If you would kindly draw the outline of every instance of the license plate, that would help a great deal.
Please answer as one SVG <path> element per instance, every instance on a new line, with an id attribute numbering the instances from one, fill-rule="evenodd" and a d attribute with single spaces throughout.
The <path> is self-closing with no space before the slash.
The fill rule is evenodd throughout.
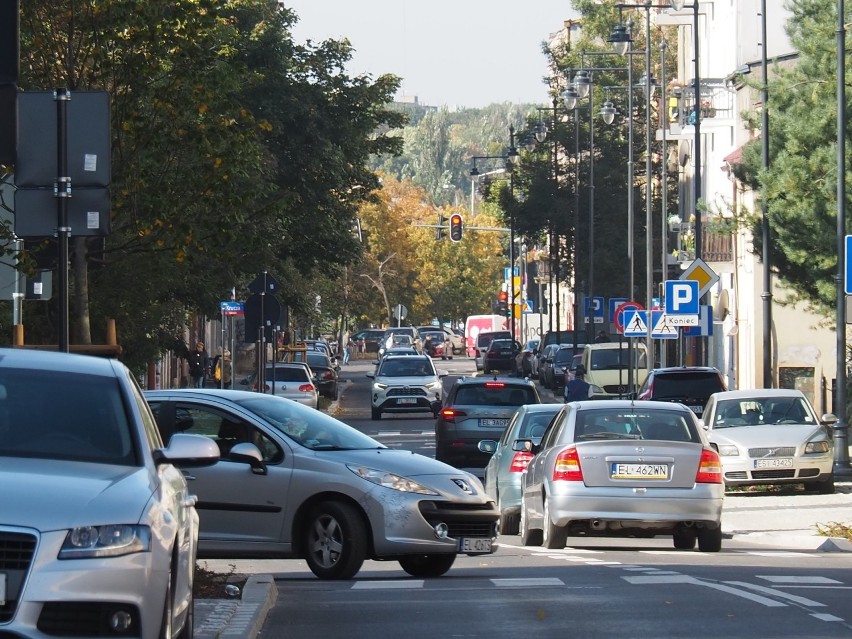
<path id="1" fill-rule="evenodd" d="M 7 577 L 5 573 L 0 573 L 0 606 L 5 606 L 6 602 L 6 581 Z"/>
<path id="2" fill-rule="evenodd" d="M 793 467 L 793 458 L 778 458 L 776 459 L 759 459 L 755 460 L 755 469 L 772 468 L 789 468 Z"/>
<path id="3" fill-rule="evenodd" d="M 492 553 L 492 540 L 487 538 L 460 538 L 460 552 L 473 554 L 482 553 Z"/>
<path id="4" fill-rule="evenodd" d="M 479 420 L 479 426 L 486 428 L 504 428 L 508 425 L 509 421 L 508 419 L 503 419 L 485 418 Z"/>
<path id="5" fill-rule="evenodd" d="M 703 406 L 689 406 L 689 409 L 693 412 L 699 415 L 703 414 Z"/>
<path id="6" fill-rule="evenodd" d="M 397 399 L 397 404 L 416 404 L 417 401 L 416 398 L 401 398 Z"/>
<path id="7" fill-rule="evenodd" d="M 642 464 L 620 463 L 611 463 L 611 478 L 616 479 L 644 479 L 661 480 L 668 479 L 668 468 L 667 464 Z"/>

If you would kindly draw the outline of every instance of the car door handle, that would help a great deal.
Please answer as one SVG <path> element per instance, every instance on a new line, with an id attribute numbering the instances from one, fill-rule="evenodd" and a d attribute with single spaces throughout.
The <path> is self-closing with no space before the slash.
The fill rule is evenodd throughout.
<path id="1" fill-rule="evenodd" d="M 183 474 L 185 479 L 188 481 L 196 480 L 196 476 L 193 475 L 189 473 L 184 472 Z"/>
<path id="2" fill-rule="evenodd" d="M 196 495 L 190 495 L 181 501 L 181 506 L 185 508 L 190 508 L 194 507 L 197 503 L 198 499 Z"/>

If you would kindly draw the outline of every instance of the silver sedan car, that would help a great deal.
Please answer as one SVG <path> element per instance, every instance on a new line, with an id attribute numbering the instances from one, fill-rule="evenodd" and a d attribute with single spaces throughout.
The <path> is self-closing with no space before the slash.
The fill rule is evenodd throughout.
<path id="1" fill-rule="evenodd" d="M 833 470 L 834 448 L 829 427 L 837 418 L 829 413 L 820 420 L 802 391 L 790 389 L 752 389 L 716 393 L 711 396 L 704 411 L 703 418 L 710 442 L 720 452 L 725 484 L 730 487 L 735 486 L 776 484 L 802 484 L 807 488 L 829 495 L 835 491 Z"/>
<path id="2" fill-rule="evenodd" d="M 141 390 L 125 366 L 108 358 L 18 349 L 0 349 L 0 603 L 0 637 L 130 637 L 146 639 L 193 637 L 193 586 L 199 519 L 186 480 L 176 465 L 215 464 L 220 452 L 212 442 L 196 436 L 179 435 L 164 448 Z"/>
<path id="3" fill-rule="evenodd" d="M 719 455 L 711 447 L 693 413 L 683 405 L 653 401 L 605 400 L 566 403 L 550 425 L 538 447 L 530 440 L 518 440 L 514 446 L 516 450 L 529 450 L 538 454 L 529 462 L 523 481 L 520 532 L 524 545 L 544 545 L 548 548 L 563 548 L 569 535 L 600 536 L 637 536 L 672 535 L 675 549 L 692 549 L 697 541 L 700 551 L 715 552 L 721 549 L 721 515 L 724 490 Z"/>
<path id="4" fill-rule="evenodd" d="M 516 439 L 530 439 L 534 444 L 538 445 L 549 423 L 562 407 L 562 404 L 529 404 L 519 408 L 499 440 L 480 440 L 478 450 L 492 455 L 485 468 L 484 485 L 487 493 L 496 500 L 500 516 L 498 534 L 517 535 L 519 529 L 521 498 L 521 479 L 533 454 L 525 450 L 515 451 L 511 447 Z"/>
<path id="5" fill-rule="evenodd" d="M 201 558 L 303 558 L 316 576 L 325 579 L 347 579 L 357 574 L 365 559 L 394 560 L 410 575 L 435 578 L 449 570 L 458 554 L 491 554 L 495 549 L 497 508 L 476 477 L 430 458 L 402 450 L 391 449 L 329 415 L 268 394 L 212 389 L 176 389 L 146 392 L 164 438 L 179 432 L 201 434 L 213 440 L 221 449 L 222 460 L 214 466 L 193 471 L 191 484 L 201 515 L 199 554 Z"/>

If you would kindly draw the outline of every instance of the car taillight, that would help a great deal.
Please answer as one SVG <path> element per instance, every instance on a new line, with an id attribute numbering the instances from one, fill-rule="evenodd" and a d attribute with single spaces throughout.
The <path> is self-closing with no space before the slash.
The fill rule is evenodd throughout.
<path id="1" fill-rule="evenodd" d="M 534 455 L 532 453 L 524 451 L 519 451 L 514 454 L 509 470 L 509 472 L 523 472 L 527 467 Z"/>
<path id="2" fill-rule="evenodd" d="M 325 371 L 322 375 L 323 380 L 324 379 L 333 379 L 334 376 L 332 371 Z"/>
<path id="3" fill-rule="evenodd" d="M 502 382 L 495 382 L 491 381 L 493 382 L 486 382 L 485 385 L 486 388 L 504 388 L 505 384 Z"/>
<path id="4" fill-rule="evenodd" d="M 571 447 L 560 452 L 556 458 L 554 468 L 552 480 L 556 481 L 583 481 L 583 476 L 576 448 Z"/>
<path id="5" fill-rule="evenodd" d="M 702 452 L 696 477 L 696 483 L 712 483 L 721 484 L 723 481 L 721 463 L 718 453 L 710 449 L 703 449 Z"/>
<path id="6" fill-rule="evenodd" d="M 654 383 L 653 378 L 650 382 L 648 387 L 646 391 L 638 395 L 636 399 L 649 399 L 653 398 Z"/>
<path id="7" fill-rule="evenodd" d="M 309 383 L 307 384 L 303 384 L 299 386 L 299 391 L 302 392 L 311 392 L 315 391 L 315 387 L 311 384 Z"/>
<path id="8" fill-rule="evenodd" d="M 450 408 L 446 408 L 441 410 L 439 414 L 444 421 L 454 423 L 456 417 L 466 416 L 465 412 Z"/>

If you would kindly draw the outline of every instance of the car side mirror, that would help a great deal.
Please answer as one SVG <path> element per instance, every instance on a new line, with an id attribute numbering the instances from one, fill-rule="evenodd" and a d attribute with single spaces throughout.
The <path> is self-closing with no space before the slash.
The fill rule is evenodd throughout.
<path id="1" fill-rule="evenodd" d="M 537 447 L 532 440 L 528 439 L 515 439 L 512 444 L 512 450 L 516 452 L 525 452 L 532 453 L 536 452 Z"/>
<path id="2" fill-rule="evenodd" d="M 493 455 L 497 448 L 497 441 L 493 440 L 481 440 L 478 444 L 478 451 L 488 454 Z"/>
<path id="3" fill-rule="evenodd" d="M 243 442 L 233 446 L 227 457 L 233 461 L 248 463 L 251 467 L 253 474 L 266 475 L 268 471 L 262 455 L 259 449 L 253 443 Z"/>
<path id="4" fill-rule="evenodd" d="M 374 373 L 370 372 L 372 373 L 368 373 L 365 375 L 367 378 L 374 379 L 375 377 L 375 373 Z"/>

